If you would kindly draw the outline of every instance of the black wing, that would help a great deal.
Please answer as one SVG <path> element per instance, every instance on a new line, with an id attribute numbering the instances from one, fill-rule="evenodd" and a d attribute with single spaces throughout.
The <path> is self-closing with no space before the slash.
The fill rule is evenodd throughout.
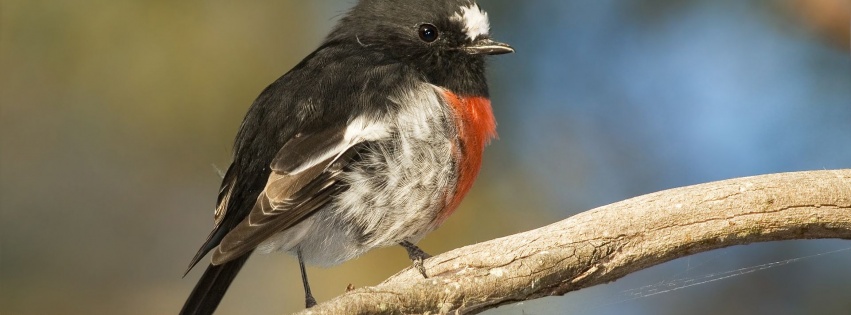
<path id="1" fill-rule="evenodd" d="M 223 225 L 229 207 L 234 196 L 238 181 L 235 163 L 230 166 L 223 179 L 215 212 L 215 227 L 201 248 L 192 259 L 188 271 L 209 251 L 218 246 L 221 248 L 214 255 L 214 264 L 221 264 L 249 251 L 270 236 L 299 222 L 319 207 L 323 205 L 333 193 L 338 191 L 339 187 L 332 187 L 343 166 L 347 163 L 349 155 L 343 154 L 354 144 L 347 144 L 345 137 L 346 126 L 322 130 L 309 135 L 302 133 L 298 134 L 281 147 L 269 166 L 271 170 L 265 187 L 257 198 L 253 208 L 238 224 Z M 274 219 L 281 221 L 272 225 L 267 224 Z M 226 253 L 227 258 L 223 259 L 221 255 Z M 281 229 L 271 230 L 279 225 Z M 329 168 L 334 163 L 335 168 Z"/>
<path id="2" fill-rule="evenodd" d="M 226 181 L 236 179 L 226 175 L 219 199 L 220 205 L 217 209 L 216 227 L 193 260 L 193 265 L 212 248 L 217 248 L 213 255 L 213 263 L 209 265 L 187 300 L 180 314 L 211 314 L 217 307 L 228 287 L 256 246 L 272 235 L 298 223 L 323 206 L 335 195 L 343 190 L 344 186 L 337 183 L 338 177 L 357 152 L 357 145 L 363 138 L 348 139 L 344 137 L 345 129 L 330 129 L 310 135 L 299 135 L 285 144 L 276 155 L 271 166 L 272 171 L 263 190 L 257 198 L 254 206 L 245 218 L 231 229 L 222 224 L 228 215 L 224 210 L 232 196 L 236 182 Z M 233 165 L 227 174 L 232 174 Z M 352 144 L 341 145 L 345 141 Z M 293 163 L 294 159 L 303 163 Z"/>
<path id="3" fill-rule="evenodd" d="M 324 130 L 310 135 L 301 134 L 287 142 L 277 153 L 270 166 L 272 171 L 263 190 L 258 197 L 254 206 L 245 218 L 222 239 L 217 249 L 213 254 L 213 264 L 221 264 L 237 258 L 250 251 L 271 236 L 295 225 L 323 206 L 344 188 L 338 184 L 339 175 L 355 153 L 353 146 L 357 144 L 357 139 L 345 139 L 346 128 L 337 128 Z"/>

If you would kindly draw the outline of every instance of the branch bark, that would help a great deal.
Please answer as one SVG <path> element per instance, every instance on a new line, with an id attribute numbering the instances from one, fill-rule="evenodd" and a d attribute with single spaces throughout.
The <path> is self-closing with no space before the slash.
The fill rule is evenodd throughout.
<path id="1" fill-rule="evenodd" d="M 376 286 L 356 289 L 299 314 L 369 314 L 476 313 L 502 305 L 554 295 L 563 295 L 571 291 L 613 281 L 630 273 L 691 254 L 729 246 L 776 240 L 830 238 L 851 239 L 851 169 L 838 170 L 785 173 L 733 179 L 668 190 L 641 196 L 591 210 L 541 228 L 453 250 L 426 260 L 425 266 L 431 278 L 425 279 L 415 270 L 407 268 Z"/>

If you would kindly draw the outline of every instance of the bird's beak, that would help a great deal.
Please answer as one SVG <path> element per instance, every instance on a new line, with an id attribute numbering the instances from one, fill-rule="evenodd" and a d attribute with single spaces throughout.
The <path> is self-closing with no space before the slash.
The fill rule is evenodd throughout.
<path id="1" fill-rule="evenodd" d="M 495 55 L 506 54 L 516 52 L 510 45 L 503 43 L 494 41 L 488 38 L 482 38 L 475 41 L 471 44 L 462 49 L 469 54 L 476 55 Z"/>

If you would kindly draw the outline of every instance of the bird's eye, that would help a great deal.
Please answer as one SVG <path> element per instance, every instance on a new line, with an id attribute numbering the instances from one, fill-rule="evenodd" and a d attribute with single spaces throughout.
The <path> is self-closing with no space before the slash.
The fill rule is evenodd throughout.
<path id="1" fill-rule="evenodd" d="M 433 42 L 439 38 L 439 32 L 436 26 L 431 24 L 423 24 L 419 26 L 418 34 L 420 38 L 424 41 L 429 43 Z"/>

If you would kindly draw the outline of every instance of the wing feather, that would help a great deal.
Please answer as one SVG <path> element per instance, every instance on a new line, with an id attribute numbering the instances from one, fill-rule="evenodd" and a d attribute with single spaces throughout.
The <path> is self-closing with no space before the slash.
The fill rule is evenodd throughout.
<path id="1" fill-rule="evenodd" d="M 309 135 L 297 134 L 290 140 L 281 147 L 269 166 L 274 172 L 282 174 L 297 174 L 340 153 L 349 144 L 344 139 L 346 128 L 331 128 Z"/>
<path id="2" fill-rule="evenodd" d="M 213 264 L 217 265 L 225 263 L 251 251 L 268 238 L 299 223 L 324 206 L 335 196 L 347 188 L 338 181 L 344 168 L 357 153 L 359 143 L 377 140 L 390 134 L 385 125 L 377 122 L 357 119 L 344 128 L 319 132 L 308 135 L 298 135 L 284 145 L 272 161 L 271 165 L 272 171 L 263 190 L 258 197 L 254 206 L 245 219 L 228 232 L 221 241 L 213 254 Z"/>

